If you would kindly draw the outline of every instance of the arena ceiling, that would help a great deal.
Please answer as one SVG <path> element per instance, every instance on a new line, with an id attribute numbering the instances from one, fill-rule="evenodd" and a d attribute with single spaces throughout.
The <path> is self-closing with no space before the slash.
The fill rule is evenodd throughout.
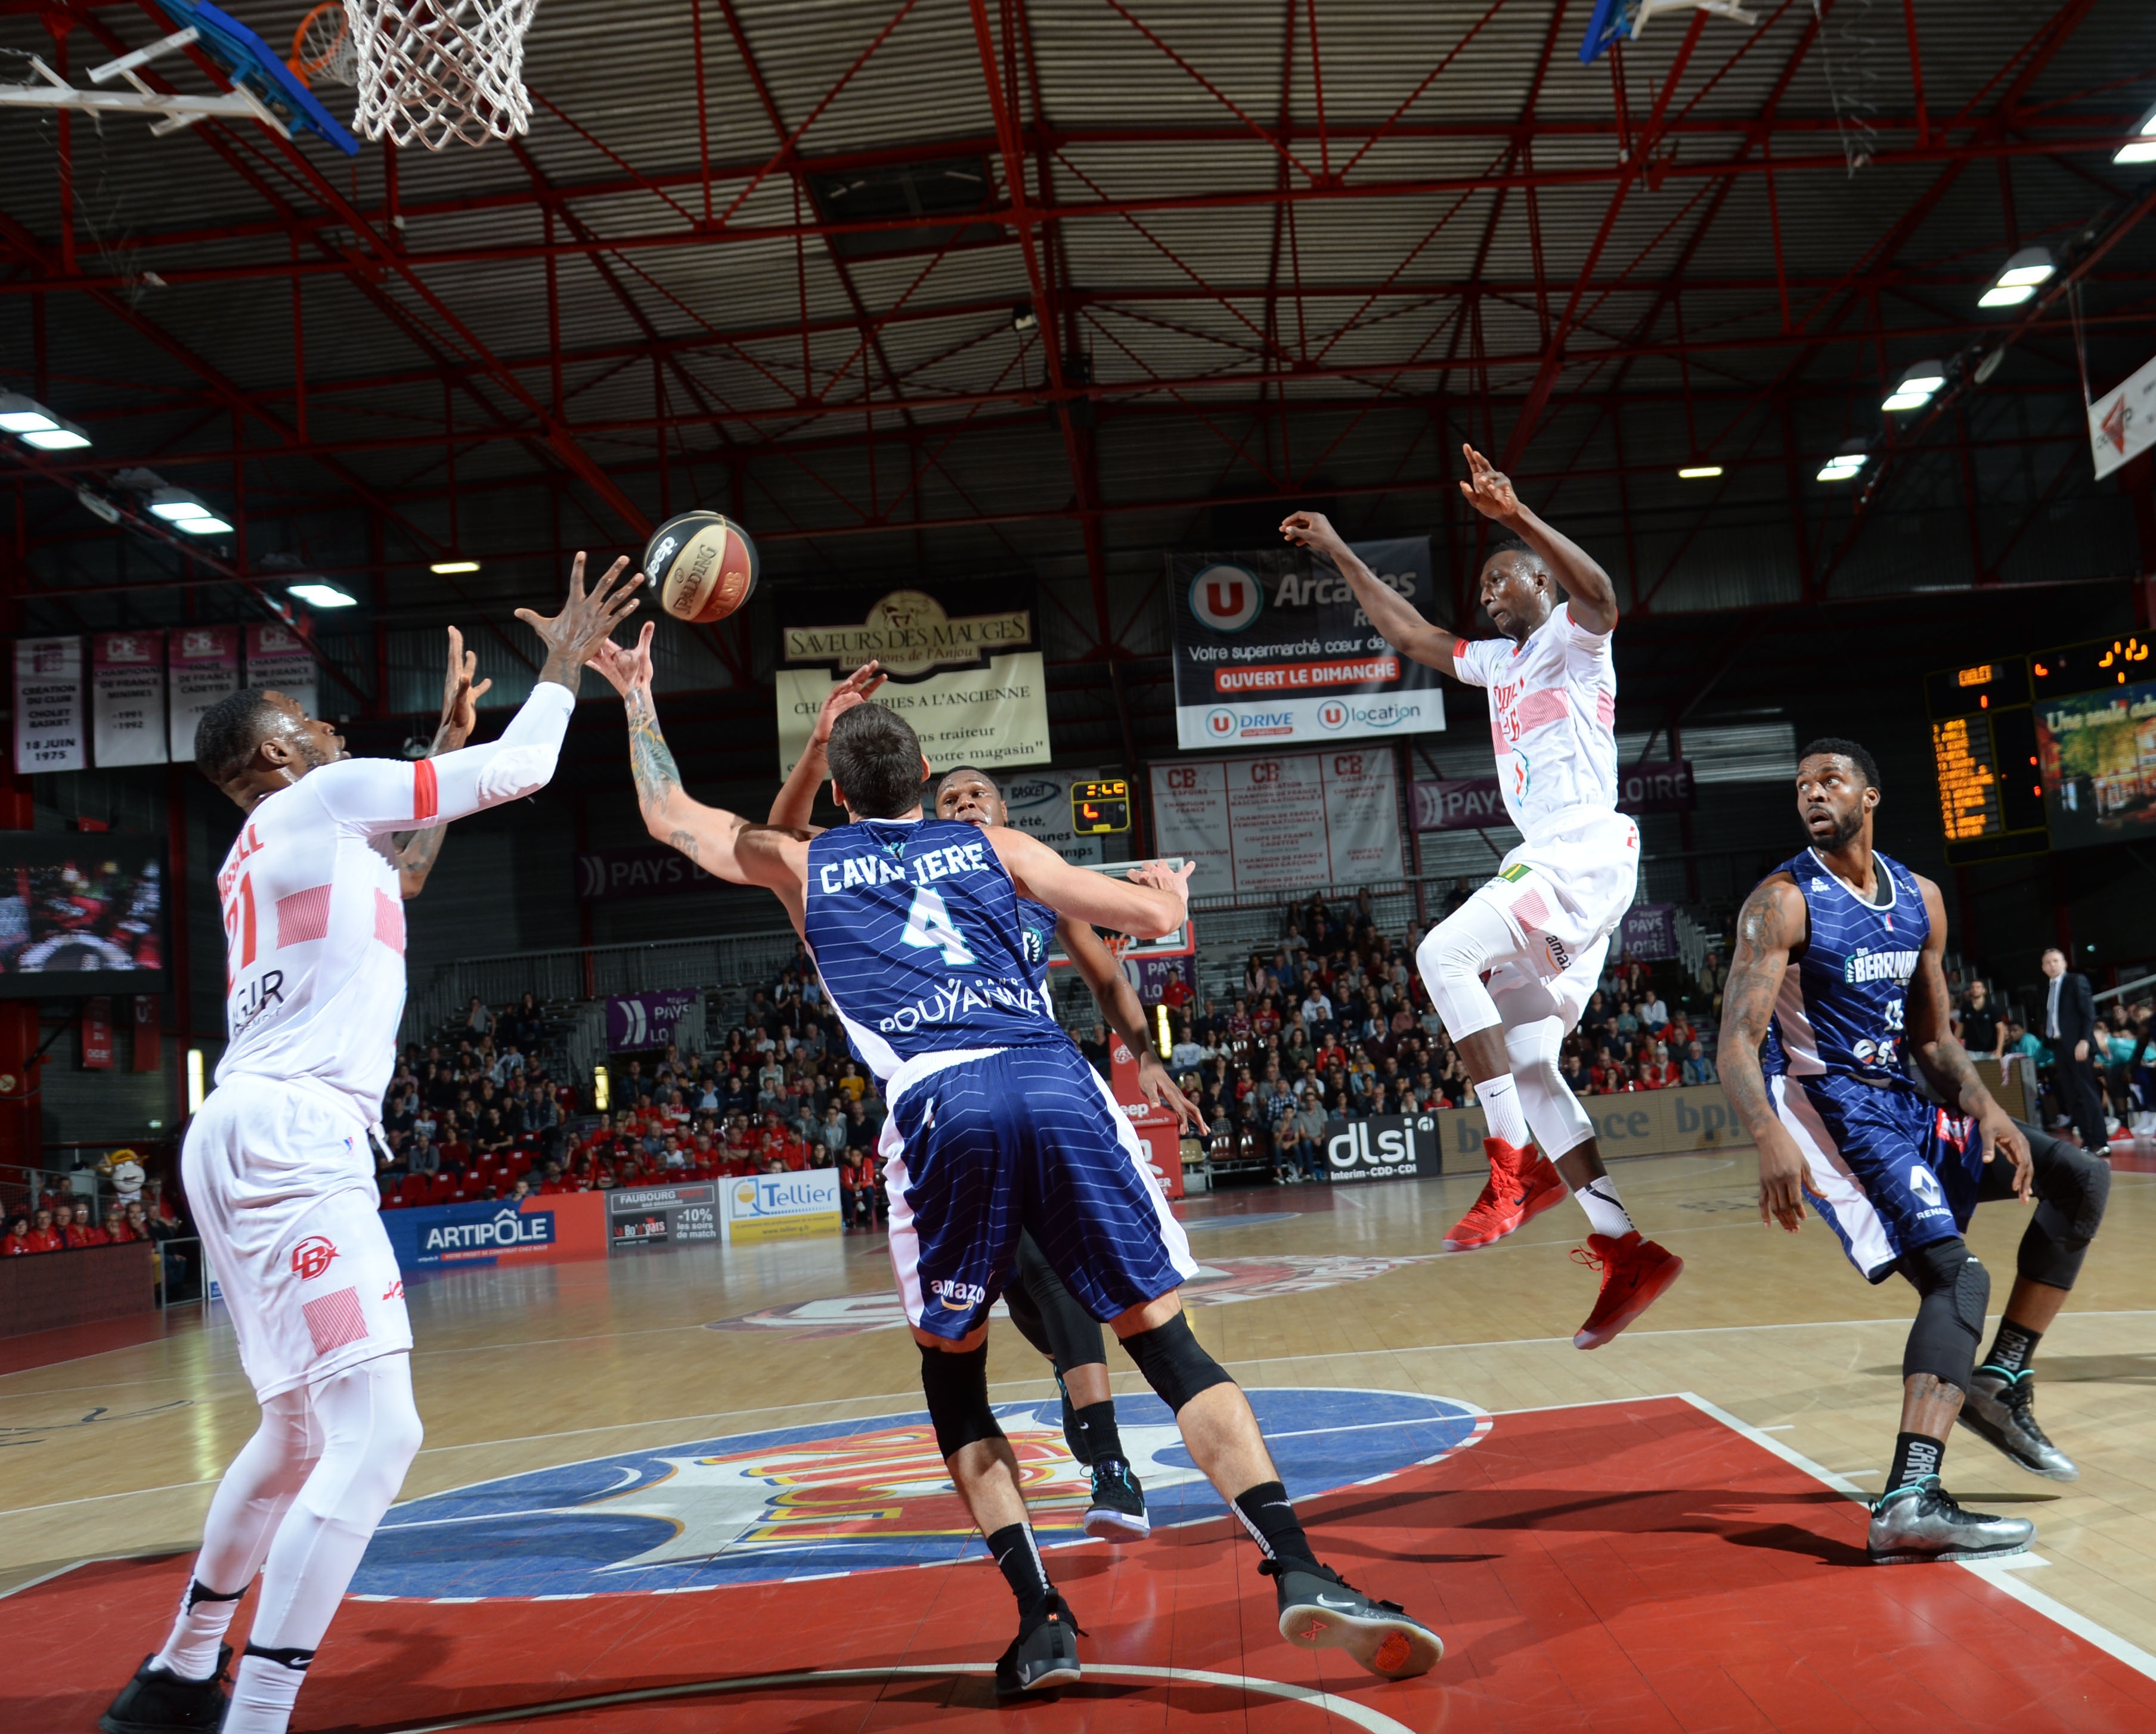
<path id="1" fill-rule="evenodd" d="M 659 517 L 693 503 L 736 513 L 759 538 L 769 584 L 996 576 L 1032 586 L 1055 680 L 1058 751 L 1139 758 L 1165 748 L 1163 549 L 1251 545 L 1286 503 L 1322 502 L 1355 534 L 1430 533 L 1464 617 L 1480 540 L 1451 487 L 1471 439 L 1611 566 L 1633 620 L 1663 623 L 1626 691 L 1673 712 L 1772 623 L 1843 605 L 1908 621 L 1908 598 L 2142 575 L 2156 565 L 2152 495 L 2092 480 L 2082 391 L 2112 386 L 2156 350 L 2156 167 L 2112 163 L 2156 98 L 2156 11 L 2141 0 L 1749 0 L 1758 23 L 1677 9 L 1613 55 L 1582 65 L 1589 0 L 542 0 L 528 44 L 529 136 L 478 149 L 336 151 L 232 121 L 154 138 L 140 121 L 0 110 L 0 381 L 82 424 L 90 449 L 44 455 L 0 442 L 14 501 L 4 584 L 26 629 L 260 617 L 302 570 L 345 582 L 363 606 L 313 618 L 349 714 L 386 723 L 428 706 L 438 623 L 464 620 L 512 696 L 531 661 L 508 609 L 552 593 L 567 549 L 634 550 Z M 701 640 L 671 635 L 670 681 L 709 694 L 711 770 L 768 774 L 768 600 Z M 169 28 L 153 3 L 0 0 L 0 79 L 28 80 L 30 53 L 71 78 Z M 235 526 L 212 546 L 101 523 L 80 501 L 145 469 L 203 495 Z M 2058 272 L 2020 307 L 1978 305 L 2011 252 L 2046 246 Z M 1881 401 L 1921 359 L 1940 360 L 1948 383 L 1922 411 L 1889 417 Z M 293 0 L 230 7 L 276 43 L 305 9 Z M 220 89 L 213 63 L 186 55 L 157 63 L 179 89 Z M 1815 480 L 1821 462 L 1853 440 L 1871 454 L 1854 483 Z"/>

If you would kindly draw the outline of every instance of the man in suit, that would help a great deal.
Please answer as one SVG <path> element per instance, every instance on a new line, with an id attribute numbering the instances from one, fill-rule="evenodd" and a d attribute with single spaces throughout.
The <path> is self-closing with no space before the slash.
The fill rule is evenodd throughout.
<path id="1" fill-rule="evenodd" d="M 2097 1021 L 2092 990 L 2086 976 L 2067 970 L 2067 960 L 2058 947 L 2045 952 L 2041 963 L 2046 977 L 2041 1013 L 2044 1036 L 2055 1055 L 2055 1077 L 2063 1107 L 2079 1134 L 2084 1148 L 2095 1154 L 2108 1157 L 2109 1145 L 2105 1114 L 2092 1065 Z"/>

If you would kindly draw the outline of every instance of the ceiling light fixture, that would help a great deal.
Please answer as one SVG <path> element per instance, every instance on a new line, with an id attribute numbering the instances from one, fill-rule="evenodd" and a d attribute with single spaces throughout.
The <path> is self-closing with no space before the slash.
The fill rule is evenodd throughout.
<path id="1" fill-rule="evenodd" d="M 2135 129 L 2136 138 L 2116 151 L 2112 159 L 2113 164 L 2126 165 L 2156 162 L 2156 107 L 2152 107 Z"/>
<path id="2" fill-rule="evenodd" d="M 448 576 L 477 572 L 481 567 L 476 560 L 451 559 L 431 563 L 429 569 L 434 574 Z"/>
<path id="3" fill-rule="evenodd" d="M 1011 312 L 1011 330 L 1021 335 L 1034 331 L 1038 326 L 1038 316 L 1031 303 L 1023 301 L 1014 305 Z"/>
<path id="4" fill-rule="evenodd" d="M 1942 364 L 1934 359 L 1917 362 L 1907 371 L 1892 392 L 1883 400 L 1882 408 L 1891 413 L 1904 413 L 1924 407 L 1946 381 Z"/>
<path id="5" fill-rule="evenodd" d="M 1867 462 L 1870 455 L 1861 439 L 1846 442 L 1836 454 L 1828 459 L 1817 474 L 1816 480 L 1823 483 L 1835 483 L 1854 479 Z"/>
<path id="6" fill-rule="evenodd" d="M 169 486 L 157 487 L 149 496 L 147 508 L 150 513 L 177 531 L 190 536 L 232 535 L 234 526 L 218 515 L 200 499 L 187 490 Z"/>
<path id="7" fill-rule="evenodd" d="M 0 392 L 0 430 L 13 434 L 36 449 L 51 451 L 86 449 L 91 443 L 85 431 L 35 400 L 18 393 Z"/>
<path id="8" fill-rule="evenodd" d="M 2055 274 L 2056 267 L 2049 249 L 2041 245 L 2018 249 L 2009 259 L 1992 286 L 1979 298 L 1979 305 L 1986 308 L 2019 305 L 2033 297 L 2038 287 Z"/>
<path id="9" fill-rule="evenodd" d="M 327 609 L 357 606 L 357 598 L 326 582 L 311 581 L 289 586 L 288 593 L 316 608 Z"/>
<path id="10" fill-rule="evenodd" d="M 1681 468 L 1677 473 L 1679 478 L 1684 480 L 1702 480 L 1719 478 L 1724 474 L 1723 466 L 1717 464 L 1702 464 Z"/>

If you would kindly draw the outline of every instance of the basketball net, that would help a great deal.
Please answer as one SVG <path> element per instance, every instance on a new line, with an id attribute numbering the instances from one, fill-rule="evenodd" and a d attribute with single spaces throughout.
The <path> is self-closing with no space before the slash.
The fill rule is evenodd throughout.
<path id="1" fill-rule="evenodd" d="M 352 129 L 362 137 L 440 150 L 455 140 L 474 146 L 525 133 L 530 122 L 530 100 L 521 77 L 522 44 L 539 0 L 349 0 L 347 17 L 357 51 L 358 101 Z"/>

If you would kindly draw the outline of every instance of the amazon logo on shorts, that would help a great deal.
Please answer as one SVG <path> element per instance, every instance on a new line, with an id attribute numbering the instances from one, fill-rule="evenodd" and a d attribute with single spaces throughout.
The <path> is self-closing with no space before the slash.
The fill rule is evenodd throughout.
<path id="1" fill-rule="evenodd" d="M 931 1290 L 947 1310 L 978 1307 L 988 1299 L 983 1285 L 939 1278 L 930 1284 Z"/>

